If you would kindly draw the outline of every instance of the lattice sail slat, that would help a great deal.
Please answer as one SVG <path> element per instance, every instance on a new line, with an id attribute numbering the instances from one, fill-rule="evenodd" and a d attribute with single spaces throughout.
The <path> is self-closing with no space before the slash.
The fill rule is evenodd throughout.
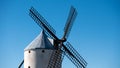
<path id="1" fill-rule="evenodd" d="M 65 47 L 69 50 L 71 54 L 69 54 L 69 52 L 66 51 L 66 55 L 78 68 L 85 68 L 87 66 L 87 63 L 80 55 L 72 46 L 69 42 L 67 42 Z M 72 55 L 71 54 L 72 54 Z"/>
<path id="2" fill-rule="evenodd" d="M 51 38 L 55 38 L 47 31 L 46 28 L 49 29 L 55 35 L 56 31 L 53 28 L 52 26 L 50 26 L 50 24 L 38 12 L 38 11 L 34 9 L 33 7 L 31 7 L 30 12 L 29 14 L 32 18 L 42 29 L 45 30 L 49 37 L 50 36 Z M 44 27 L 44 26 L 46 26 Z M 45 27 L 47 27 L 45 28 Z"/>

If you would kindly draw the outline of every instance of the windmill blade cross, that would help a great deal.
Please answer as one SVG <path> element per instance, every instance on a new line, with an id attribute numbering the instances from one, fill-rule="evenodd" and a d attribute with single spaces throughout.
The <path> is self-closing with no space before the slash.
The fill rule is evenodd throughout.
<path id="1" fill-rule="evenodd" d="M 29 14 L 36 23 L 44 30 L 45 30 L 45 31 L 48 35 L 49 36 L 52 38 L 57 39 L 57 40 L 59 39 L 55 36 L 55 32 L 56 32 L 48 23 L 38 12 L 39 11 L 35 10 L 32 6 L 31 9 L 28 11 L 30 11 Z"/>
<path id="2" fill-rule="evenodd" d="M 76 9 L 72 6 L 71 7 L 68 18 L 65 25 L 64 30 L 64 34 L 63 39 L 67 38 L 70 32 L 73 25 L 73 23 L 77 15 L 77 13 Z"/>
<path id="3" fill-rule="evenodd" d="M 68 41 L 65 47 L 64 43 L 63 45 L 62 45 L 64 49 L 66 52 L 66 56 L 79 68 L 81 67 L 84 68 L 87 66 L 87 63 L 79 54 L 72 46 Z"/>

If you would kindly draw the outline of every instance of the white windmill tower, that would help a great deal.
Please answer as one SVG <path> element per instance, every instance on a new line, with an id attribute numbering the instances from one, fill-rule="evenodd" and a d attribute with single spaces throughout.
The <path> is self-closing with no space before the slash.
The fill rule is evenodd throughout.
<path id="1" fill-rule="evenodd" d="M 48 65 L 53 51 L 55 51 L 54 47 L 53 46 L 53 41 L 52 40 L 47 38 L 46 34 L 45 34 L 43 30 L 40 35 L 39 35 L 25 48 L 24 55 L 24 68 L 47 68 Z"/>
<path id="2" fill-rule="evenodd" d="M 61 68 L 61 66 L 64 55 L 66 55 L 77 68 L 86 68 L 87 64 L 87 63 L 79 54 L 72 46 L 69 42 L 66 42 L 68 37 L 69 34 L 72 27 L 73 22 L 77 14 L 77 13 L 74 7 L 71 7 L 69 15 L 64 29 L 64 34 L 62 38 L 60 39 L 55 35 L 55 31 L 41 15 L 32 7 L 31 6 L 30 12 L 31 13 L 29 13 L 32 18 L 44 31 L 42 31 L 40 35 L 39 35 L 25 48 L 24 55 L 24 59 L 20 65 L 19 64 L 19 68 L 21 67 L 24 62 L 24 68 Z M 65 45 L 64 42 L 65 42 L 67 43 Z M 44 32 L 45 30 L 45 34 Z"/>

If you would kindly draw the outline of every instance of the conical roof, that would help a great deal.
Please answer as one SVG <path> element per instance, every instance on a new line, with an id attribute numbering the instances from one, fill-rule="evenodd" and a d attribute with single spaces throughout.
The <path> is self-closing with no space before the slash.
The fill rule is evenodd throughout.
<path id="1" fill-rule="evenodd" d="M 52 42 L 50 42 L 45 33 L 43 32 L 45 31 L 41 31 L 41 33 L 28 45 L 24 50 L 38 49 L 53 49 L 53 47 Z"/>

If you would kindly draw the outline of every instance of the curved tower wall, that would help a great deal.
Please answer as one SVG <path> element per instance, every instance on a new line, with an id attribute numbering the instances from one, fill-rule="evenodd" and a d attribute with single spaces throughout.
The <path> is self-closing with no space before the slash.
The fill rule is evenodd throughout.
<path id="1" fill-rule="evenodd" d="M 24 68 L 47 68 L 47 67 L 49 63 L 50 58 L 53 51 L 54 50 L 44 49 L 36 49 L 34 50 L 28 50 L 24 52 Z"/>

